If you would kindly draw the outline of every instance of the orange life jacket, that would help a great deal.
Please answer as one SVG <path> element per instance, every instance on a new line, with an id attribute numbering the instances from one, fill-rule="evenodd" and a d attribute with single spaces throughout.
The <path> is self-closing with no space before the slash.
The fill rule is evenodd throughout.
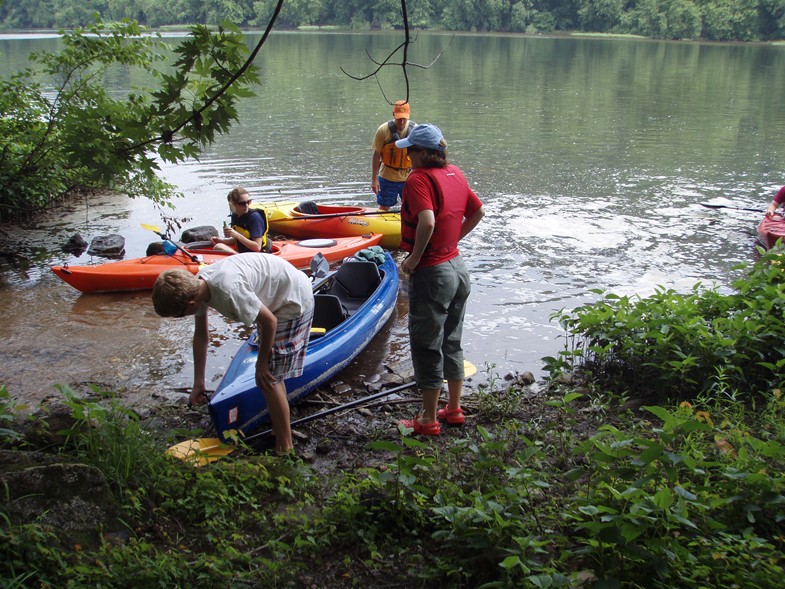
<path id="1" fill-rule="evenodd" d="M 390 141 L 383 146 L 381 153 L 381 158 L 383 163 L 386 167 L 400 169 L 408 169 L 412 166 L 411 161 L 407 154 L 406 148 L 399 148 L 395 146 L 395 141 L 401 139 L 396 129 L 394 120 L 390 120 L 388 124 L 392 137 Z M 417 125 L 411 120 L 409 123 L 409 133 Z"/>

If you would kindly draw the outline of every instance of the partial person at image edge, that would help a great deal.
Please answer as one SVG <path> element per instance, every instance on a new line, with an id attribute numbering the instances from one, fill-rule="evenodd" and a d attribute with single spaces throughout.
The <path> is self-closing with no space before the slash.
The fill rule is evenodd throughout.
<path id="1" fill-rule="evenodd" d="M 766 217 L 773 218 L 776 213 L 778 208 L 785 202 L 785 186 L 781 187 L 767 207 Z"/>

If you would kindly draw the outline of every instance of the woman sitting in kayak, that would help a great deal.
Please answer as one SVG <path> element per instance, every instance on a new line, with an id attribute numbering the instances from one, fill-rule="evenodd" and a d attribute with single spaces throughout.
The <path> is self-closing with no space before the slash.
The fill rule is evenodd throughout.
<path id="1" fill-rule="evenodd" d="M 263 211 L 249 209 L 252 199 L 247 190 L 241 187 L 237 187 L 232 190 L 227 197 L 231 212 L 230 224 L 223 227 L 224 238 L 216 237 L 211 238 L 214 250 L 231 253 L 258 252 L 269 253 L 272 249 L 272 244 L 268 236 L 268 225 Z"/>

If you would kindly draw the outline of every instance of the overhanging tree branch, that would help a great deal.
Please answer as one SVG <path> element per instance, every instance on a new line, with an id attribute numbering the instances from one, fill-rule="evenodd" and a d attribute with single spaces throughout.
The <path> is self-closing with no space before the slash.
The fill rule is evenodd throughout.
<path id="1" fill-rule="evenodd" d="M 125 149 L 128 151 L 133 151 L 151 144 L 161 142 L 168 143 L 172 141 L 176 133 L 192 123 L 201 128 L 202 114 L 216 102 L 250 67 L 270 35 L 282 8 L 284 0 L 278 0 L 276 7 L 261 38 L 245 62 L 223 85 L 216 93 L 206 100 L 200 108 L 193 110 L 191 115 L 171 129 L 162 132 L 160 136 L 146 140 Z"/>
<path id="2" fill-rule="evenodd" d="M 396 66 L 401 68 L 406 90 L 405 95 L 405 101 L 409 102 L 410 89 L 408 67 L 414 67 L 422 69 L 428 69 L 440 58 L 444 51 L 440 51 L 432 61 L 427 65 L 422 65 L 408 61 L 408 54 L 409 46 L 414 43 L 417 39 L 412 39 L 410 31 L 406 0 L 401 0 L 401 11 L 405 35 L 404 41 L 391 51 L 384 60 L 380 62 L 373 58 L 367 50 L 366 51 L 370 61 L 377 66 L 374 70 L 367 74 L 361 75 L 354 75 L 349 73 L 341 66 L 342 73 L 355 80 L 359 81 L 366 80 L 373 77 L 377 77 L 380 71 L 384 68 L 390 66 Z M 396 63 L 391 61 L 399 52 L 403 52 L 401 61 Z M 392 103 L 385 95 L 385 99 L 390 105 Z M 382 92 L 384 96 L 383 88 Z"/>

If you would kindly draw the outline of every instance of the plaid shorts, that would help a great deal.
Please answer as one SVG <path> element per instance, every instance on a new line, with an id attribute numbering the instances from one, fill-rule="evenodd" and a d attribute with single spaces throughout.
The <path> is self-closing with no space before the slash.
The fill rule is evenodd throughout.
<path id="1" fill-rule="evenodd" d="M 380 206 L 384 206 L 391 207 L 396 205 L 401 194 L 405 183 L 403 182 L 395 182 L 379 177 L 379 181 L 380 189 L 377 195 L 377 204 Z"/>
<path id="2" fill-rule="evenodd" d="M 303 315 L 295 319 L 284 321 L 279 321 L 277 327 L 269 364 L 270 372 L 277 378 L 283 380 L 301 375 L 303 371 L 303 366 L 313 318 L 313 308 Z"/>

